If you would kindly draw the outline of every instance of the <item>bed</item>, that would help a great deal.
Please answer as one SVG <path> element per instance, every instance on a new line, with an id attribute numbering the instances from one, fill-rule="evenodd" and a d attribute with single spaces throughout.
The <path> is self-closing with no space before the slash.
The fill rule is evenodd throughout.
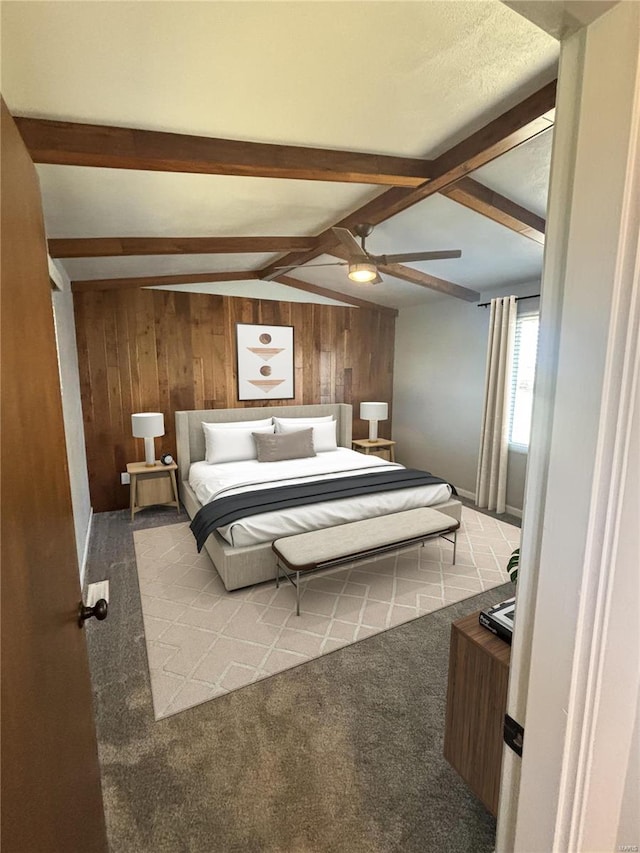
<path id="1" fill-rule="evenodd" d="M 303 481 L 321 476 L 328 479 L 347 475 L 384 474 L 390 469 L 403 466 L 351 450 L 352 407 L 347 404 L 320 404 L 303 406 L 282 406 L 176 412 L 176 431 L 180 498 L 192 520 L 212 495 L 267 488 L 275 475 L 281 484 L 292 480 Z M 281 511 L 260 514 L 219 527 L 208 536 L 204 545 L 226 588 L 231 590 L 273 579 L 275 575 L 275 556 L 270 544 L 275 539 L 309 530 L 330 527 L 347 521 L 384 515 L 417 506 L 432 506 L 460 521 L 461 503 L 450 496 L 450 487 L 441 485 L 407 489 L 391 494 L 368 495 L 341 501 L 328 501 Z M 202 424 L 229 424 L 242 421 L 261 421 L 267 418 L 319 418 L 331 416 L 336 422 L 337 448 L 310 459 L 263 463 L 244 461 L 212 465 L 205 462 L 205 439 Z"/>

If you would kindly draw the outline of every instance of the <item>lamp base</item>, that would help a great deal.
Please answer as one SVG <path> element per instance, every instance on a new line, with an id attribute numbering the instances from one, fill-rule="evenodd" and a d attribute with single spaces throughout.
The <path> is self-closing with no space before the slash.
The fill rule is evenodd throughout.
<path id="1" fill-rule="evenodd" d="M 378 420 L 369 420 L 369 441 L 373 442 L 377 441 L 378 437 Z"/>
<path id="2" fill-rule="evenodd" d="M 145 449 L 145 463 L 146 467 L 156 467 L 155 452 L 154 441 L 153 437 L 144 437 Z"/>

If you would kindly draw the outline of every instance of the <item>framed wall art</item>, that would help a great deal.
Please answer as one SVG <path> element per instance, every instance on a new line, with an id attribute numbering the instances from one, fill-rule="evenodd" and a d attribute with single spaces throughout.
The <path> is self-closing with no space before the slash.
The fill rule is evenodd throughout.
<path id="1" fill-rule="evenodd" d="M 294 395 L 294 342 L 292 326 L 257 325 L 237 323 L 236 328 L 238 378 L 238 400 L 271 400 L 292 399 Z"/>

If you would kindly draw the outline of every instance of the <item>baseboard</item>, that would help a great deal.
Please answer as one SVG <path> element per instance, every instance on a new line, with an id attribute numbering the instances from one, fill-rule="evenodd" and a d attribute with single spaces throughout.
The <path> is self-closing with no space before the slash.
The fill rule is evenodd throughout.
<path id="1" fill-rule="evenodd" d="M 463 489 L 456 486 L 456 490 L 460 496 L 470 500 L 474 500 L 476 495 L 472 492 Z"/>
<path id="2" fill-rule="evenodd" d="M 85 538 L 82 561 L 80 567 L 80 586 L 84 593 L 85 574 L 88 555 L 93 516 L 93 509 L 91 506 L 90 510 L 90 514 Z"/>
<path id="3" fill-rule="evenodd" d="M 475 501 L 475 493 L 461 488 L 455 487 L 459 495 L 469 500 Z M 512 506 L 508 505 L 506 507 L 506 512 L 518 518 L 522 519 L 522 510 Z"/>

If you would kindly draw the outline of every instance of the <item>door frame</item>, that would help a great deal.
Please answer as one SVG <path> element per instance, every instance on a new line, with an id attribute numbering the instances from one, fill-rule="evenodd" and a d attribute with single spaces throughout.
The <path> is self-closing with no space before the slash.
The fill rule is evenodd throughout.
<path id="1" fill-rule="evenodd" d="M 638 425 L 638 327 L 640 323 L 640 262 L 638 240 L 640 228 L 640 5 L 624 1 L 562 43 L 541 306 L 540 358 L 536 387 L 522 532 L 522 558 L 507 712 L 526 727 L 522 762 L 506 748 L 497 835 L 497 851 L 602 850 L 639 841 L 623 837 L 631 815 L 626 809 L 638 708 L 637 636 L 638 608 L 637 558 L 639 525 L 631 520 L 638 507 L 638 484 L 633 482 L 633 453 L 640 444 Z"/>

